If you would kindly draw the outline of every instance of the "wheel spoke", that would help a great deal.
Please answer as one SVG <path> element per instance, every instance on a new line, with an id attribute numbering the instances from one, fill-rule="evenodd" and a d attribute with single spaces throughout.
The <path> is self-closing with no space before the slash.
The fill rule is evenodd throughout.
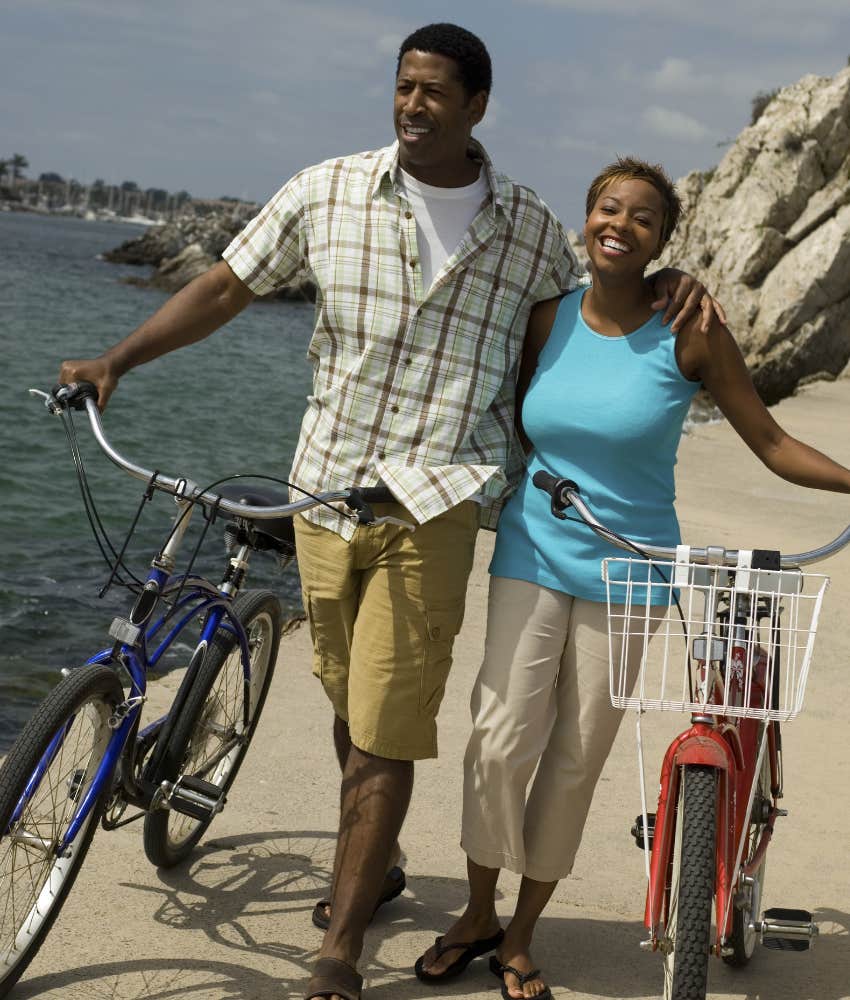
<path id="1" fill-rule="evenodd" d="M 31 959 L 53 920 L 80 866 L 94 828 L 102 799 L 98 799 L 78 831 L 75 841 L 58 853 L 73 817 L 90 788 L 112 735 L 107 723 L 115 704 L 124 696 L 115 674 L 105 666 L 92 666 L 74 672 L 51 693 L 24 730 L 0 771 L 0 976 L 4 990 L 16 980 Z"/>

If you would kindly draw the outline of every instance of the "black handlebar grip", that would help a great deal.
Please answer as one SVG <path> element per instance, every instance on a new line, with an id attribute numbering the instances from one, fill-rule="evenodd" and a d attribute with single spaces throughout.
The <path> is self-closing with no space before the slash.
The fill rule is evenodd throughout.
<path id="1" fill-rule="evenodd" d="M 532 477 L 532 484 L 539 489 L 552 495 L 555 488 L 559 481 L 557 477 L 544 470 L 538 470 Z"/>
<path id="2" fill-rule="evenodd" d="M 373 487 L 358 487 L 357 491 L 364 501 L 368 503 L 389 503 L 398 502 L 387 486 L 375 486 Z"/>
<path id="3" fill-rule="evenodd" d="M 59 402 L 66 406 L 78 410 L 85 409 L 85 401 L 90 398 L 96 401 L 98 400 L 98 390 L 93 383 L 84 381 L 73 383 L 55 385 L 51 391 L 51 395 Z"/>

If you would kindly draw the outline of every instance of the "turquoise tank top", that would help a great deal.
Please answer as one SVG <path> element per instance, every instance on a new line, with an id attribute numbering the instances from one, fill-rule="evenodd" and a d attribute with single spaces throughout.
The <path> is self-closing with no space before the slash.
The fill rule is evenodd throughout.
<path id="1" fill-rule="evenodd" d="M 594 332 L 580 316 L 584 290 L 564 296 L 523 403 L 522 423 L 533 446 L 525 476 L 501 513 L 490 574 L 525 580 L 581 598 L 604 602 L 607 594 L 601 576 L 601 559 L 628 554 L 601 539 L 584 524 L 556 519 L 550 513 L 550 497 L 532 485 L 531 478 L 538 469 L 575 480 L 585 501 L 603 524 L 637 541 L 673 546 L 681 541 L 675 509 L 674 463 L 685 417 L 700 383 L 685 379 L 675 358 L 675 336 L 661 322 L 660 312 L 631 334 L 612 338 Z"/>

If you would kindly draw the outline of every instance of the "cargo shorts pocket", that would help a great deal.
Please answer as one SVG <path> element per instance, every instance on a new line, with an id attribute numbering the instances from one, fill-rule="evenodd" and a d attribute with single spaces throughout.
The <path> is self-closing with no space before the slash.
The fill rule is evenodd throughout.
<path id="1" fill-rule="evenodd" d="M 304 590 L 303 598 L 313 649 L 313 674 L 320 679 L 325 687 L 347 687 L 348 651 L 344 626 L 339 622 L 338 601 L 326 599 L 318 599 Z"/>
<path id="2" fill-rule="evenodd" d="M 456 604 L 450 607 L 433 607 L 425 609 L 425 639 L 420 686 L 420 711 L 435 717 L 442 700 L 452 661 L 452 649 L 454 640 L 460 629 L 464 615 L 464 607 Z"/>

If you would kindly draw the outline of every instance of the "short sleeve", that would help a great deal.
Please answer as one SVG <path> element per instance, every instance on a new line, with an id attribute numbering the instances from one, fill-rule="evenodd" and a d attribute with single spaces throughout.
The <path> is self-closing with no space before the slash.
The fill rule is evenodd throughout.
<path id="1" fill-rule="evenodd" d="M 549 263 L 543 276 L 534 289 L 533 298 L 534 303 L 558 297 L 574 290 L 582 284 L 582 269 L 569 242 L 565 231 L 559 220 L 550 211 L 550 246 L 548 256 Z"/>
<path id="2" fill-rule="evenodd" d="M 302 172 L 286 183 L 232 241 L 225 249 L 222 256 L 239 279 L 257 295 L 264 295 L 295 282 L 305 269 L 306 228 L 305 223 L 306 215 Z"/>

